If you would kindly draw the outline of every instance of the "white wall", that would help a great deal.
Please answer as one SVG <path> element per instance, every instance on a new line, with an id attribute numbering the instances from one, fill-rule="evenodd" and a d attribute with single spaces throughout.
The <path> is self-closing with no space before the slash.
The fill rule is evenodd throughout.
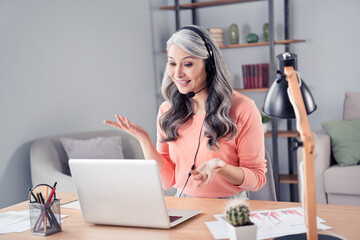
<path id="1" fill-rule="evenodd" d="M 0 190 L 0 208 L 27 199 L 27 188 L 31 186 L 29 166 L 29 148 L 32 141 L 42 137 L 94 130 L 111 129 L 101 122 L 106 119 L 114 119 L 114 113 L 123 114 L 149 131 L 151 137 L 155 140 L 155 132 L 157 108 L 155 99 L 153 50 L 151 5 L 150 1 L 86 0 L 58 0 L 54 1 L 38 0 L 1 0 L 0 5 L 0 105 L 1 112 L 0 125 Z"/>

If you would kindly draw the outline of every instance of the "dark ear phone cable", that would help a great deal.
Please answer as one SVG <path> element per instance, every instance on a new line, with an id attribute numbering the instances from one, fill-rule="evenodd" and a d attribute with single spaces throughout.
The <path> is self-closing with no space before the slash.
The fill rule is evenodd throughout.
<path id="1" fill-rule="evenodd" d="M 205 117 L 201 126 L 198 142 L 198 143 L 196 151 L 194 158 L 194 162 L 192 166 L 191 165 L 191 170 L 194 170 L 195 168 L 195 164 L 197 155 L 199 150 L 201 137 L 202 135 L 202 130 L 204 125 L 205 119 L 207 115 L 205 115 Z M 183 187 L 179 196 L 180 198 L 182 195 L 184 190 L 187 185 L 189 179 L 191 175 L 191 174 L 190 170 L 186 181 Z"/>
<path id="2" fill-rule="evenodd" d="M 214 77 L 216 72 L 216 68 L 213 50 L 211 45 L 208 40 L 202 32 L 198 29 L 194 27 L 190 26 L 186 26 L 178 30 L 179 31 L 183 29 L 187 29 L 196 32 L 204 42 L 206 48 L 209 54 L 209 58 L 208 58 L 205 66 L 205 70 L 208 76 L 206 86 L 196 92 L 190 92 L 186 94 L 187 98 L 189 98 L 189 99 L 193 97 L 198 93 L 202 91 L 207 88 Z M 194 158 L 194 162 L 192 166 L 191 165 L 191 170 L 194 170 L 195 166 L 196 158 L 199 150 L 202 131 L 207 114 L 206 114 L 201 127 L 199 137 L 197 148 Z M 180 195 L 179 196 L 180 198 L 186 186 L 191 175 L 191 174 L 190 170 L 188 176 Z"/>

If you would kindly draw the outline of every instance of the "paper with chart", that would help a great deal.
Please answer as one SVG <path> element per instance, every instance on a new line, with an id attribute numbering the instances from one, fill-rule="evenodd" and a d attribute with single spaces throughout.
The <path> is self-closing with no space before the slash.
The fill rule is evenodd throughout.
<path id="1" fill-rule="evenodd" d="M 0 213 L 0 234 L 2 234 L 14 232 L 23 232 L 30 229 L 30 223 L 29 210 L 25 210 L 23 211 L 9 211 L 4 213 Z M 61 218 L 63 218 L 67 216 L 68 215 L 61 215 Z"/>
<path id="2" fill-rule="evenodd" d="M 265 239 L 294 234 L 307 232 L 306 231 L 304 215 L 304 210 L 299 207 L 295 208 L 277 209 L 271 210 L 257 211 L 251 212 L 250 220 L 258 226 L 257 239 Z M 224 239 L 229 238 L 227 230 L 227 224 L 223 218 L 226 215 L 222 214 L 214 215 L 218 221 L 208 222 L 205 223 L 213 235 L 215 239 Z M 317 217 L 317 226 L 319 230 L 324 230 L 331 229 L 331 227 L 324 225 L 325 220 Z"/>
<path id="3" fill-rule="evenodd" d="M 76 200 L 69 202 L 61 205 L 62 208 L 68 208 L 72 209 L 81 210 L 81 209 L 80 205 L 79 200 Z"/>

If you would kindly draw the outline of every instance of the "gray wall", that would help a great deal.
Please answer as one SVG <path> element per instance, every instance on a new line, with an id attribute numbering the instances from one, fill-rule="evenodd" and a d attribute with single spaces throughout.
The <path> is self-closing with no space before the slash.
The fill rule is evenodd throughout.
<path id="1" fill-rule="evenodd" d="M 105 119 L 112 119 L 115 113 L 123 114 L 144 127 L 154 140 L 157 106 L 162 99 L 157 96 L 167 54 L 161 53 L 167 39 L 175 29 L 174 12 L 157 10 L 160 5 L 173 4 L 172 0 L 130 1 L 90 1 L 81 0 L 49 1 L 1 0 L 0 5 L 0 101 L 1 116 L 0 129 L 2 137 L 0 141 L 0 208 L 24 200 L 27 194 L 26 189 L 31 185 L 29 167 L 29 145 L 36 139 L 53 135 L 94 130 L 109 129 L 100 122 Z M 303 78 L 310 87 L 318 104 L 318 110 L 308 118 L 313 129 L 319 129 L 321 122 L 342 117 L 342 105 L 345 91 L 360 91 L 360 83 L 357 72 L 360 33 L 355 25 L 360 22 L 360 3 L 356 0 L 337 1 L 333 0 L 292 0 L 291 5 L 291 37 L 306 39 L 306 43 L 295 44 L 290 47 L 299 57 L 299 70 Z M 203 9 L 198 11 L 200 22 L 204 27 L 222 27 L 226 30 L 231 23 L 238 23 L 240 30 L 240 41 L 244 43 L 247 32 L 255 32 L 261 36 L 261 27 L 267 20 L 267 3 L 262 1 L 250 3 Z M 234 87 L 242 87 L 241 64 L 263 62 L 269 61 L 267 47 L 222 50 L 224 57 L 234 77 Z M 275 0 L 276 18 L 276 39 L 283 39 L 282 27 L 283 23 L 282 1 Z M 287 169 L 287 158 L 284 143 L 280 142 L 280 171 L 286 173 Z M 260 109 L 264 96 L 263 92 L 248 95 L 255 99 Z M 181 15 L 183 25 L 190 23 L 190 11 L 183 11 Z M 283 47 L 279 45 L 276 49 L 277 55 L 283 51 Z M 286 200 L 288 190 L 284 189 L 282 198 Z M 225 31 L 225 41 L 229 40 Z"/>
<path id="2" fill-rule="evenodd" d="M 58 0 L 54 1 L 36 0 L 1 0 L 0 5 L 0 105 L 1 112 L 0 125 L 0 190 L 0 208 L 24 200 L 27 196 L 27 188 L 31 186 L 29 166 L 29 148 L 32 141 L 39 138 L 56 135 L 94 130 L 111 129 L 101 122 L 106 119 L 114 119 L 114 113 L 123 114 L 146 129 L 154 140 L 157 109 L 155 96 L 152 27 L 151 5 L 150 1 L 86 0 Z"/>

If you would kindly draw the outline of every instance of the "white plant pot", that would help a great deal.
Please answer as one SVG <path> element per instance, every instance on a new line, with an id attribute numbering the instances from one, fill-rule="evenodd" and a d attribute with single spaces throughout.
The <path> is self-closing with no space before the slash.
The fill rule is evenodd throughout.
<path id="1" fill-rule="evenodd" d="M 229 239 L 232 240 L 256 240 L 257 238 L 257 225 L 253 224 L 254 225 L 250 225 L 235 227 L 229 223 L 227 221 L 229 235 Z"/>
<path id="2" fill-rule="evenodd" d="M 262 124 L 264 133 L 266 133 L 268 129 L 268 125 L 270 125 L 268 123 L 264 123 Z"/>

